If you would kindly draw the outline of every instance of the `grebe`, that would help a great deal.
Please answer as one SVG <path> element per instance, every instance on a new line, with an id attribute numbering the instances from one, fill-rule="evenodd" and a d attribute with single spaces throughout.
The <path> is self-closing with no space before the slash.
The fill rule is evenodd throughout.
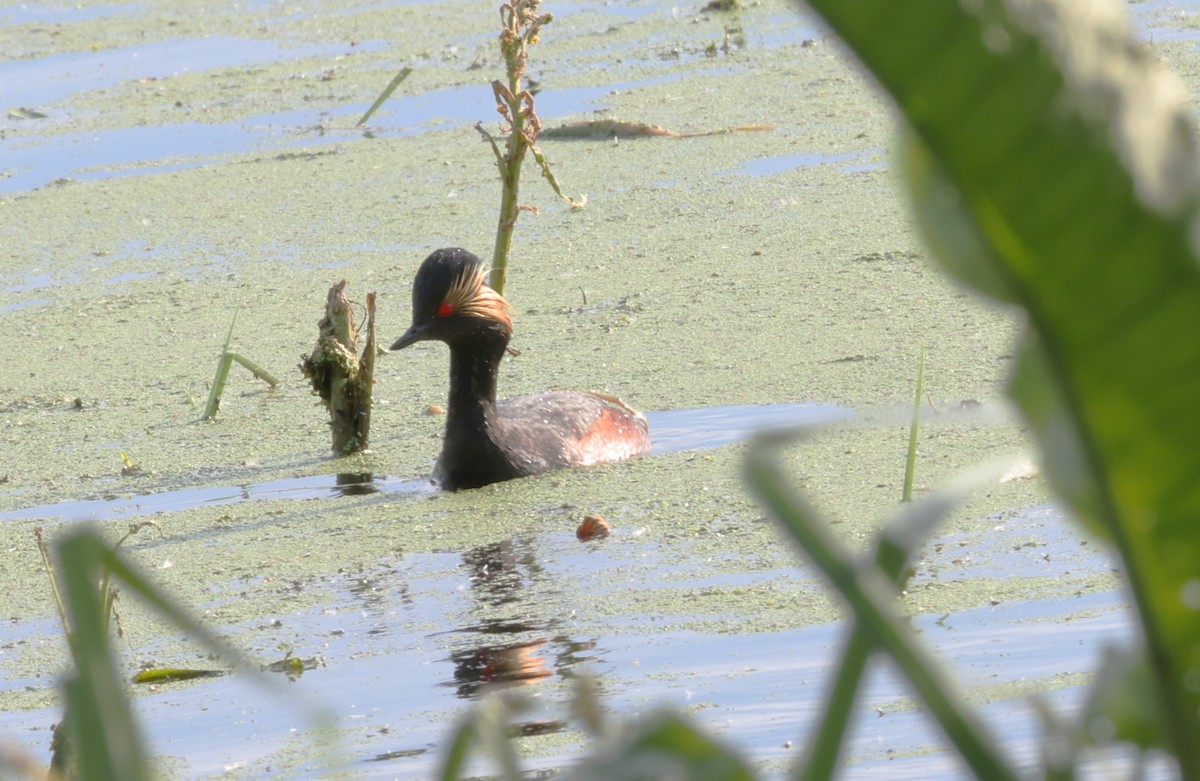
<path id="1" fill-rule="evenodd" d="M 485 284 L 481 260 L 467 250 L 452 248 L 435 250 L 421 265 L 413 284 L 413 319 L 411 327 L 390 348 L 395 352 L 423 339 L 444 341 L 450 348 L 450 388 L 444 444 L 432 476 L 446 491 L 470 488 L 560 468 L 623 460 L 648 451 L 650 443 L 646 418 L 618 399 L 590 392 L 559 390 L 495 401 L 498 370 L 512 333 L 512 309 L 502 296 Z"/>

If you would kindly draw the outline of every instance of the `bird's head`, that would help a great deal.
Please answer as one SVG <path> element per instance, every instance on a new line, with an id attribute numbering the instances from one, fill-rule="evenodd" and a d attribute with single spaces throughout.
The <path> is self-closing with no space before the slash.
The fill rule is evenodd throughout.
<path id="1" fill-rule="evenodd" d="M 427 257 L 417 272 L 413 286 L 413 324 L 389 349 L 396 351 L 422 340 L 438 340 L 450 343 L 487 334 L 503 337 L 506 343 L 512 332 L 511 307 L 503 297 L 485 283 L 482 261 L 473 254 L 460 248 L 438 249 Z"/>

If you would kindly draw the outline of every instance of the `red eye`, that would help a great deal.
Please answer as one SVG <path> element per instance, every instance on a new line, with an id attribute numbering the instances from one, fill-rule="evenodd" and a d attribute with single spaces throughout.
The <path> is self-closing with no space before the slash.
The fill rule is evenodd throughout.
<path id="1" fill-rule="evenodd" d="M 443 302 L 439 307 L 437 313 L 439 317 L 448 317 L 453 314 L 454 308 L 452 304 L 448 302 Z"/>

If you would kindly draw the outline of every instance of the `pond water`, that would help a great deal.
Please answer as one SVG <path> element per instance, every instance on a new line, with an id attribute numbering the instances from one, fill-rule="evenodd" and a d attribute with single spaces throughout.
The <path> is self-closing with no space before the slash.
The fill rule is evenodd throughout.
<path id="1" fill-rule="evenodd" d="M 255 151 L 282 153 L 291 148 L 319 146 L 344 140 L 347 134 L 363 134 L 353 127 L 353 121 L 370 107 L 370 100 L 344 109 L 344 125 L 329 128 L 328 109 L 317 108 L 258 115 L 228 123 L 188 122 L 54 135 L 32 141 L 0 136 L 0 155 L 9 174 L 0 180 L 0 192 L 27 190 L 65 179 L 90 180 L 176 171 L 217 162 L 232 155 Z M 494 98 L 474 85 L 413 95 L 395 94 L 374 118 L 369 132 L 376 137 L 397 137 L 439 130 L 477 121 L 494 113 Z M 602 108 L 604 95 L 679 78 L 667 75 L 597 87 L 549 90 L 539 95 L 539 107 L 546 117 L 562 116 Z M 269 60 L 273 51 L 260 52 L 256 41 L 216 41 L 217 52 L 236 54 L 247 50 Z M 78 89 L 86 82 L 65 79 L 81 66 L 70 57 L 62 91 Z M 180 42 L 173 41 L 161 46 L 162 50 L 177 55 Z M 714 69 L 711 75 L 719 75 L 727 69 Z"/>
<path id="2" fill-rule="evenodd" d="M 363 133 L 352 124 L 372 103 L 367 100 L 359 104 L 342 105 L 334 122 L 327 106 L 256 115 L 229 122 L 193 121 L 164 124 L 146 124 L 80 133 L 52 131 L 32 136 L 0 134 L 0 156 L 6 174 L 0 178 L 0 193 L 27 190 L 65 179 L 89 180 L 172 171 L 213 163 L 239 153 L 317 146 L 343 140 L 346 133 Z M 181 38 L 85 53 L 73 52 L 0 62 L 6 107 L 35 109 L 69 100 L 72 95 L 139 79 L 155 79 L 256 64 L 325 59 L 384 47 L 381 41 L 356 41 L 352 49 L 344 45 L 284 45 L 255 39 L 208 35 L 200 38 Z M 488 91 L 472 85 L 407 95 L 401 88 L 384 104 L 368 126 L 372 136 L 397 137 L 487 120 L 494 116 L 494 99 Z M 601 86 L 542 90 L 537 97 L 539 113 L 549 125 L 557 118 L 606 109 L 605 96 L 680 78 L 678 74 L 662 74 L 634 80 L 617 80 Z M 646 58 L 649 64 L 662 55 L 672 60 L 702 57 L 697 51 L 670 47 L 674 37 L 665 33 L 586 54 L 638 60 L 647 50 L 667 52 Z M 780 47 L 819 35 L 819 28 L 795 14 L 785 14 L 752 41 L 756 47 Z M 132 13 L 136 5 L 93 11 L 61 9 L 45 17 L 33 7 L 13 6 L 7 11 L 13 23 L 63 17 L 78 22 L 103 14 Z M 602 12 L 633 21 L 660 9 L 656 4 L 607 3 Z M 569 23 L 572 15 L 595 12 L 581 3 L 555 7 L 554 14 Z M 814 165 L 829 162 L 817 156 L 790 165 Z M 731 72 L 729 65 L 708 70 L 709 77 Z M 24 121 L 54 123 L 54 117 Z M 310 77 L 301 70 L 297 78 Z"/>
<path id="3" fill-rule="evenodd" d="M 512 540 L 466 552 L 412 556 L 396 566 L 329 579 L 318 586 L 333 593 L 334 606 L 282 618 L 289 632 L 310 637 L 320 663 L 281 692 L 269 692 L 244 675 L 166 687 L 135 699 L 151 745 L 191 779 L 258 767 L 309 725 L 314 702 L 330 710 L 335 724 L 354 737 L 348 745 L 334 745 L 325 760 L 288 769 L 287 777 L 320 778 L 336 770 L 351 771 L 354 778 L 429 778 L 459 706 L 476 698 L 490 685 L 523 686 L 533 697 L 534 709 L 522 718 L 532 731 L 554 732 L 569 726 L 565 688 L 573 675 L 587 672 L 600 680 L 606 707 L 630 715 L 667 703 L 688 709 L 706 726 L 732 737 L 754 761 L 783 764 L 794 757 L 821 706 L 823 676 L 836 658 L 846 628 L 840 622 L 797 630 L 743 635 L 674 630 L 606 635 L 580 631 L 572 617 L 548 614 L 526 596 L 561 578 L 596 578 L 601 600 L 605 573 L 619 568 L 625 551 L 602 548 L 583 549 L 567 535 Z M 1080 675 L 1094 670 L 1102 646 L 1130 636 L 1129 615 L 1117 593 L 1062 599 L 1022 601 L 916 620 L 920 634 L 974 686 L 1010 692 L 983 708 L 992 724 L 1003 725 L 1005 740 L 1032 763 L 1040 727 L 1019 695 L 1040 679 L 1064 679 L 1068 684 L 1048 694 L 1055 706 L 1071 709 L 1080 705 Z M 911 706 L 904 683 L 886 666 L 877 666 L 861 701 L 850 778 L 930 778 L 956 774 L 955 761 L 929 749 L 941 742 L 924 717 Z M 0 732 L 45 757 L 50 727 L 60 716 L 52 709 L 0 714 Z M 1009 550 L 1036 525 L 1040 533 L 1065 528 L 1054 511 L 1009 519 L 1010 531 L 996 533 L 996 549 Z M 529 767 L 557 767 L 580 749 L 570 744 L 560 752 L 530 760 Z M 780 577 L 812 577 L 800 569 L 747 576 L 747 585 Z M 1041 549 L 1054 554 L 1079 542 L 1067 533 Z M 21 642 L 20 624 L 5 630 L 8 643 Z M 479 619 L 479 612 L 494 614 L 500 604 L 506 619 Z M 669 567 L 670 551 L 658 551 L 663 567 Z M 1083 566 L 1108 564 L 1101 554 Z M 8 680 L 5 687 L 37 683 Z M 449 610 L 444 595 L 455 595 Z M 657 617 L 645 616 L 648 630 Z"/>
<path id="4" fill-rule="evenodd" d="M 356 778 L 429 778 L 459 703 L 477 698 L 490 685 L 525 686 L 534 698 L 534 710 L 523 718 L 533 729 L 553 731 L 568 726 L 564 689 L 572 676 L 585 672 L 600 679 L 607 707 L 630 715 L 665 702 L 686 708 L 710 728 L 732 735 L 756 762 L 787 762 L 820 710 L 823 682 L 846 628 L 841 623 L 745 635 L 676 630 L 605 635 L 580 630 L 571 616 L 547 614 L 535 597 L 560 579 L 596 579 L 596 599 L 619 584 L 605 583 L 606 573 L 620 570 L 627 547 L 582 547 L 568 534 L 513 539 L 474 550 L 410 556 L 395 565 L 331 578 L 316 586 L 332 593 L 332 606 L 282 618 L 288 632 L 310 638 L 320 663 L 281 693 L 269 693 L 244 675 L 166 687 L 135 699 L 152 747 L 173 759 L 186 777 L 205 777 L 244 767 L 257 767 L 304 728 L 314 702 L 332 710 L 335 724 L 353 736 L 352 745 L 334 746 L 325 761 L 288 770 L 289 777 L 319 778 L 336 769 L 352 771 Z M 1117 593 L 1100 593 L 1071 599 L 1017 601 L 915 621 L 918 631 L 975 687 L 1025 692 L 1023 685 L 1049 678 L 1068 682 L 1049 696 L 1057 706 L 1079 706 L 1079 675 L 1093 670 L 1104 644 L 1130 637 L 1129 615 Z M 941 754 L 925 755 L 940 740 L 906 698 L 907 688 L 888 667 L 880 666 L 862 698 L 858 732 L 851 747 L 854 778 L 891 777 L 929 778 L 955 771 L 954 762 Z M 1053 577 L 1060 557 L 1072 567 L 1104 567 L 1110 564 L 1099 551 L 1084 561 L 1067 553 L 1080 542 L 1051 507 L 1012 516 L 996 527 L 991 552 L 972 548 L 972 555 L 1002 573 L 1032 566 Z M 1022 699 L 1003 694 L 984 711 L 1032 761 L 1039 728 Z M 57 709 L 0 714 L 0 732 L 44 756 Z M 963 566 L 954 537 L 946 537 L 943 550 L 922 564 L 920 577 Z M 799 569 L 746 574 L 746 587 L 783 577 L 808 579 L 812 574 Z M 17 647 L 37 629 L 17 622 L 5 630 L 6 647 Z M 556 767 L 579 750 L 571 746 L 562 753 L 532 760 L 529 767 Z M 671 551 L 640 546 L 637 555 L 657 556 L 664 572 L 671 567 Z M 1036 555 L 1023 551 L 1031 533 L 1040 537 Z M 651 628 L 660 616 L 628 617 Z M 6 680 L 4 686 L 38 685 L 38 681 Z"/>
<path id="5" fill-rule="evenodd" d="M 519 722 L 526 736 L 567 735 L 564 745 L 528 760 L 529 770 L 559 768 L 583 750 L 568 707 L 572 678 L 583 673 L 598 678 L 607 708 L 629 716 L 668 704 L 683 708 L 712 730 L 733 737 L 751 761 L 781 769 L 796 755 L 822 706 L 824 678 L 836 658 L 847 627 L 840 622 L 745 634 L 672 628 L 685 614 L 621 615 L 622 630 L 604 632 L 554 610 L 542 598 L 568 581 L 592 582 L 591 597 L 601 602 L 624 587 L 619 576 L 631 558 L 668 581 L 680 565 L 670 547 L 636 542 L 637 530 L 618 530 L 612 542 L 581 546 L 571 533 L 520 536 L 472 549 L 410 555 L 369 569 L 327 577 L 303 587 L 325 593 L 324 607 L 275 619 L 280 636 L 307 638 L 302 655 L 311 667 L 280 692 L 245 674 L 149 688 L 134 699 L 150 744 L 183 777 L 198 778 L 270 768 L 277 753 L 326 717 L 346 736 L 286 771 L 287 778 L 323 778 L 342 771 L 363 779 L 431 778 L 460 707 L 494 688 L 522 687 L 534 704 Z M 1130 614 L 1115 591 L 1053 599 L 998 601 L 988 607 L 915 619 L 917 631 L 990 703 L 983 709 L 1018 755 L 1035 764 L 1039 727 L 1021 695 L 1060 681 L 1043 694 L 1056 708 L 1079 708 L 1083 677 L 1094 669 L 1104 645 L 1131 637 Z M 910 588 L 952 586 L 958 577 L 1062 576 L 1075 569 L 1108 569 L 1112 562 L 1095 546 L 1080 556 L 1081 540 L 1051 505 L 996 516 L 985 544 L 967 535 L 943 534 L 921 562 Z M 225 504 L 285 497 L 331 502 L 368 493 L 416 499 L 432 490 L 423 480 L 344 474 L 35 507 L 0 514 L 0 520 L 158 517 L 204 504 Z M 853 778 L 931 778 L 957 775 L 956 761 L 936 750 L 941 739 L 909 699 L 905 684 L 887 665 L 876 665 L 861 698 L 859 724 L 849 748 Z M 650 413 L 657 453 L 725 446 L 763 428 L 809 426 L 845 419 L 848 411 L 827 405 L 783 404 Z M 53 708 L 0 713 L 0 732 L 46 760 L 51 726 L 61 715 Z M 771 588 L 782 579 L 812 584 L 812 572 L 799 566 L 691 579 L 689 588 Z M 15 621 L 6 626 L 0 657 L 52 633 L 44 623 Z M 40 687 L 44 680 L 8 678 L 3 688 Z M 217 605 L 240 586 L 209 586 Z M 152 646 L 138 649 L 142 658 L 154 658 Z"/>
<path id="6" fill-rule="evenodd" d="M 342 473 L 279 479 L 244 485 L 210 486 L 139 495 L 77 500 L 0 512 L 0 521 L 23 519 L 55 519 L 71 521 L 90 521 L 136 517 L 175 512 L 202 505 L 218 505 L 261 499 L 324 499 L 381 492 L 391 495 L 418 495 L 433 492 L 434 486 L 420 477 L 389 477 L 365 473 Z M 835 406 L 811 403 L 786 403 L 771 405 L 750 405 L 684 410 L 658 411 L 645 413 L 652 432 L 652 454 L 718 447 L 747 439 L 753 432 L 815 426 L 846 419 L 851 412 Z"/>
<path id="7" fill-rule="evenodd" d="M 71 47 L 0 62 L 2 107 L 46 110 L 45 119 L 6 119 L 0 137 L 0 198 L 53 200 L 57 190 L 91 192 L 25 242 L 25 225 L 4 223 L 4 236 L 24 241 L 22 263 L 0 269 L 0 328 L 37 346 L 107 356 L 105 366 L 154 355 L 125 385 L 94 391 L 79 414 L 61 399 L 84 393 L 55 373 L 63 353 L 15 359 L 0 378 L 7 448 L 43 437 L 70 468 L 24 483 L 1 464 L 0 583 L 6 589 L 45 587 L 10 570 L 34 523 L 60 528 L 84 519 L 118 530 L 129 520 L 192 518 L 174 539 L 137 550 L 167 574 L 185 549 L 206 558 L 194 610 L 212 615 L 231 603 L 283 596 L 252 619 L 218 622 L 216 629 L 252 643 L 254 658 L 269 662 L 293 652 L 315 665 L 281 688 L 238 675 L 138 689 L 134 702 L 150 744 L 170 777 L 429 779 L 457 717 L 491 687 L 519 688 L 533 701 L 521 743 L 532 771 L 563 767 L 586 748 L 567 711 L 573 676 L 596 675 L 607 707 L 622 719 L 673 705 L 736 744 L 771 777 L 781 777 L 811 730 L 846 626 L 832 617 L 807 623 L 790 617 L 826 598 L 819 578 L 766 532 L 736 485 L 737 444 L 758 428 L 845 422 L 860 391 L 884 380 L 902 388 L 871 399 L 907 397 L 913 372 L 889 358 L 921 340 L 962 345 L 967 358 L 941 353 L 943 375 L 972 375 L 954 391 L 1000 393 L 1007 346 L 984 353 L 971 338 L 993 325 L 916 275 L 906 227 L 881 238 L 869 217 L 822 223 L 820 214 L 860 208 L 835 199 L 855 187 L 861 202 L 888 200 L 884 107 L 856 103 L 845 72 L 791 84 L 791 65 L 825 46 L 820 26 L 780 4 L 754 3 L 736 19 L 655 0 L 555 4 L 560 48 L 537 105 L 547 124 L 619 108 L 647 116 L 681 97 L 650 91 L 670 86 L 705 109 L 676 109 L 674 129 L 699 132 L 775 119 L 786 103 L 828 101 L 772 136 L 769 150 L 738 144 L 708 148 L 704 173 L 683 170 L 684 147 L 617 168 L 636 142 L 605 142 L 601 181 L 622 205 L 656 189 L 655 222 L 635 231 L 626 212 L 596 210 L 570 223 L 528 223 L 531 233 L 575 230 L 573 242 L 602 235 L 579 270 L 544 266 L 554 281 L 601 285 L 615 248 L 628 247 L 648 293 L 629 307 L 599 306 L 564 321 L 526 311 L 543 354 L 589 353 L 602 333 L 627 374 L 669 372 L 675 388 L 724 383 L 713 405 L 649 412 L 655 448 L 642 462 L 680 473 L 711 458 L 729 474 L 677 490 L 649 466 L 625 481 L 599 469 L 616 507 L 633 509 L 609 539 L 581 544 L 569 527 L 525 520 L 583 506 L 569 477 L 513 511 L 514 491 L 439 497 L 415 469 L 340 471 L 294 447 L 271 462 L 305 467 L 268 472 L 244 461 L 238 426 L 282 439 L 313 406 L 305 394 L 230 393 L 228 420 L 195 433 L 195 413 L 176 384 L 204 382 L 163 368 L 168 357 L 217 345 L 228 321 L 195 326 L 213 307 L 212 278 L 235 278 L 253 259 L 268 270 L 223 300 L 264 297 L 254 328 L 275 334 L 317 318 L 276 299 L 300 299 L 283 277 L 313 269 L 393 280 L 441 229 L 393 228 L 394 213 L 355 222 L 364 179 L 395 168 L 401 152 L 346 175 L 315 209 L 296 218 L 303 197 L 325 185 L 305 169 L 261 199 L 246 152 L 285 158 L 300 147 L 336 147 L 345 159 L 369 154 L 342 144 L 365 135 L 349 126 L 398 67 L 371 16 L 359 27 L 338 17 L 411 8 L 476 15 L 465 3 L 242 3 L 204 33 L 175 28 L 139 43 Z M 916 629 L 952 666 L 1005 744 L 1032 767 L 1041 730 L 1025 695 L 1036 693 L 1064 712 L 1076 711 L 1105 645 L 1131 641 L 1134 623 L 1110 576 L 1098 590 L 1063 586 L 1113 569 L 1110 558 L 1039 497 L 983 512 L 935 537 L 909 585 Z M 496 117 L 487 86 L 462 84 L 475 47 L 491 46 L 491 35 L 467 24 L 454 42 L 453 20 L 441 19 L 426 52 L 404 54 L 425 69 L 373 118 L 371 136 L 397 142 L 456 130 Z M 892 669 L 879 663 L 860 702 L 847 778 L 951 779 L 964 775 Z M 53 618 L 13 613 L 0 626 L 0 737 L 44 761 L 59 708 L 45 705 L 64 654 Z M 323 79 L 324 67 L 351 56 L 371 58 L 370 79 L 325 96 L 259 102 L 232 117 L 182 118 L 160 112 L 92 126 L 99 93 L 133 101 L 138 83 L 211 73 L 271 96 Z M 235 195 L 198 227 L 188 222 L 208 204 L 207 177 L 157 196 L 192 201 L 169 220 L 139 201 L 114 216 L 109 186 L 206 168 L 234 172 L 220 182 Z M 97 32 L 140 23 L 143 5 L 0 5 L 0 28 Z M 373 511 L 384 521 L 379 544 L 280 584 L 271 582 L 280 560 L 317 559 L 346 542 L 302 513 L 315 507 L 330 517 Z M 865 453 L 838 443 L 803 463 L 807 481 L 860 480 L 842 493 L 869 495 L 891 463 L 864 478 L 851 467 L 876 455 L 871 439 Z M 512 529 L 478 544 L 393 545 L 387 534 L 505 514 Z M 436 218 L 450 222 L 471 206 L 448 196 L 471 187 L 443 146 L 434 146 L 410 180 L 437 180 Z M 1131 6 L 1147 38 L 1188 43 L 1199 4 L 1152 0 Z M 930 434 L 931 468 L 973 463 L 984 426 L 971 423 Z M 124 482 L 77 453 L 154 453 L 168 451 L 162 471 Z M 717 84 L 756 73 L 781 80 L 759 115 Z M 91 307 L 115 311 L 129 327 L 68 341 Z M 188 658 L 171 632 L 126 650 L 140 660 Z M 964 609 L 925 609 L 967 582 L 996 592 Z M 432 424 L 408 421 L 405 448 L 433 453 Z M 722 264 L 669 277 L 670 266 L 700 263 L 694 245 L 718 247 Z M 63 249 L 56 240 L 113 224 L 119 237 Z M 717 321 L 725 309 L 741 315 L 683 345 L 682 324 Z M 235 550 L 261 544 L 250 573 L 222 569 Z M 167 324 L 136 319 L 149 298 L 169 299 Z M 184 458 L 197 441 L 221 455 L 208 473 Z M 72 425 L 120 412 L 110 429 L 76 435 Z M 622 328 L 650 334 L 656 351 L 641 343 L 618 353 Z M 804 227 L 773 254 L 768 242 L 785 222 Z M 869 273 L 884 278 L 879 299 L 856 299 Z M 923 311 L 907 330 L 875 315 Z M 313 222 L 351 224 L 314 240 L 305 233 Z M 327 748 L 313 737 L 321 717 L 337 727 Z M 1014 593 L 1006 582 L 1058 583 L 1042 592 Z M 782 52 L 770 68 L 733 54 Z M 292 537 L 317 539 L 302 555 L 278 541 Z M 840 403 L 739 403 L 767 399 L 837 399 Z M 61 311 L 69 314 L 56 333 L 35 332 Z M 690 227 L 670 237 L 658 211 Z M 791 349 L 820 357 L 799 365 L 782 360 Z M 796 327 L 776 332 L 779 300 Z M 675 525 L 657 535 L 656 501 Z M 61 495 L 25 501 L 55 480 Z M 723 491 L 734 498 L 701 506 L 699 497 Z M 131 330 L 163 339 L 134 347 Z M 728 210 L 732 216 L 711 235 L 704 228 Z M 279 64 L 264 88 L 253 73 Z M 390 191 L 396 203 L 429 195 Z M 339 33 L 302 26 L 312 16 Z M 872 260 L 837 265 L 826 254 Z M 335 534 L 368 534 L 347 521 Z M 762 279 L 738 274 L 756 262 Z M 798 213 L 798 191 L 815 196 Z M 853 249 L 828 249 L 848 235 Z M 955 439 L 951 457 L 936 446 Z"/>

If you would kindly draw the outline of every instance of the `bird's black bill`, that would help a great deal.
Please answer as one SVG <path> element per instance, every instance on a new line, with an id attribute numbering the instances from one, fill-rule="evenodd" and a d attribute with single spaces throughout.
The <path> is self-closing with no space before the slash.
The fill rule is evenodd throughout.
<path id="1" fill-rule="evenodd" d="M 427 326 L 417 324 L 413 324 L 402 336 L 390 346 L 389 351 L 397 351 L 423 339 L 427 338 Z"/>

